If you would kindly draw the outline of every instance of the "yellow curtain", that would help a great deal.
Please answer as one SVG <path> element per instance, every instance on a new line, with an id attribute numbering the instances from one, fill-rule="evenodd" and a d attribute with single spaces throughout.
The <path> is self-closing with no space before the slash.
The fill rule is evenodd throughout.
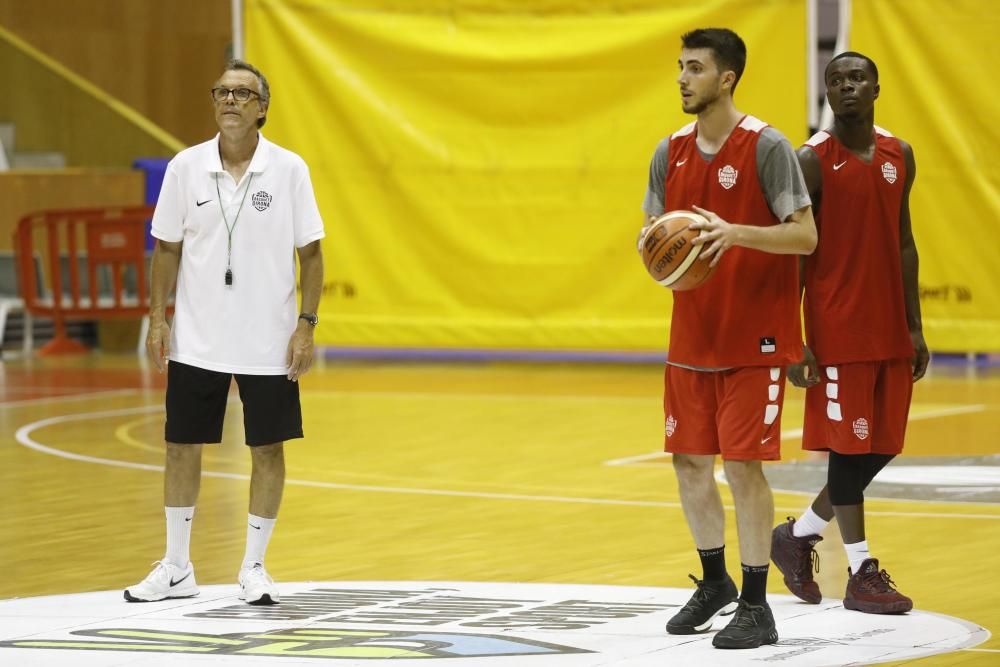
<path id="1" fill-rule="evenodd" d="M 657 350 L 666 346 L 670 294 L 650 281 L 634 251 L 649 160 L 658 140 L 692 119 L 681 112 L 675 79 L 680 35 L 695 27 L 725 26 L 737 30 L 749 45 L 748 67 L 735 95 L 739 107 L 780 128 L 795 145 L 806 138 L 805 65 L 805 12 L 803 0 L 648 0 L 614 1 L 440 0 L 434 2 L 303 0 L 246 0 L 247 57 L 269 77 L 273 94 L 265 135 L 303 156 L 309 165 L 329 235 L 324 245 L 327 279 L 317 340 L 325 344 L 443 348 L 602 350 Z"/>
<path id="2" fill-rule="evenodd" d="M 917 178 L 911 194 L 911 212 L 920 261 L 921 299 L 925 334 L 932 349 L 955 351 L 994 351 L 1000 349 L 1000 290 L 996 287 L 1000 272 L 1000 165 L 996 162 L 1000 143 L 1000 96 L 995 89 L 993 68 L 1000 59 L 1000 3 L 977 0 L 853 0 L 851 48 L 870 56 L 879 67 L 881 92 L 876 108 L 876 123 L 912 144 L 917 162 Z"/>

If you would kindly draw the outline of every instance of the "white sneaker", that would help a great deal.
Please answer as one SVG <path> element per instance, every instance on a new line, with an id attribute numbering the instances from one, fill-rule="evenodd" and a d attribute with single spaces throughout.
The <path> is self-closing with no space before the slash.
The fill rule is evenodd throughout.
<path id="1" fill-rule="evenodd" d="M 166 560 L 154 562 L 155 567 L 152 571 L 142 582 L 125 590 L 124 595 L 125 600 L 131 602 L 145 602 L 176 598 L 183 598 L 196 596 L 200 593 L 195 580 L 193 564 L 189 562 L 185 568 L 181 568 Z"/>
<path id="2" fill-rule="evenodd" d="M 241 568 L 238 579 L 240 587 L 239 598 L 252 605 L 264 605 L 279 604 L 280 598 L 276 586 L 261 563 L 255 563 L 251 566 Z"/>

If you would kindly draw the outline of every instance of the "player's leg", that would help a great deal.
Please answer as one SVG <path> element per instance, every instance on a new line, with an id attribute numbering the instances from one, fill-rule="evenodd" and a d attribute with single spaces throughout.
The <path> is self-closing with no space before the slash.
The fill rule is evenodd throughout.
<path id="1" fill-rule="evenodd" d="M 782 368 L 739 368 L 721 374 L 719 425 L 720 444 L 726 477 L 734 497 L 743 579 L 738 608 L 729 624 L 713 638 L 713 645 L 719 648 L 756 648 L 764 644 L 774 644 L 778 639 L 774 618 L 766 599 L 766 587 L 769 568 L 771 536 L 774 514 L 773 495 L 763 472 L 762 461 L 780 458 L 780 416 L 783 399 L 784 373 Z"/>
<path id="2" fill-rule="evenodd" d="M 664 411 L 665 419 L 665 450 L 673 454 L 673 465 L 677 478 L 682 507 L 702 565 L 702 580 L 690 575 L 697 588 L 690 600 L 667 624 L 667 631 L 672 634 L 691 634 L 709 629 L 716 616 L 730 613 L 735 609 L 738 593 L 735 583 L 726 571 L 724 541 L 724 510 L 714 475 L 715 455 L 718 451 L 715 422 L 716 403 L 714 374 L 667 366 L 665 377 Z"/>
<path id="3" fill-rule="evenodd" d="M 276 521 L 282 497 L 285 479 L 284 440 L 303 437 L 298 383 L 289 381 L 285 376 L 261 376 L 237 375 L 237 381 L 244 410 L 244 420 L 247 442 L 251 452 L 252 467 L 247 525 L 246 549 L 238 577 L 241 588 L 241 598 L 250 604 L 277 604 L 280 600 L 278 590 L 264 565 L 266 552 Z"/>
<path id="4" fill-rule="evenodd" d="M 166 404 L 167 416 L 165 430 L 166 447 L 164 485 L 164 500 L 166 520 L 166 554 L 143 581 L 125 591 L 125 599 L 133 602 L 195 596 L 198 591 L 189 553 L 194 511 L 200 488 L 202 443 L 216 443 L 221 441 L 230 378 L 229 374 L 206 370 L 174 361 L 169 364 Z"/>
<path id="5" fill-rule="evenodd" d="M 876 362 L 870 441 L 871 452 L 865 454 L 846 457 L 852 459 L 853 495 L 843 507 L 832 497 L 850 563 L 849 577 L 845 593 L 844 608 L 870 613 L 900 613 L 912 609 L 912 600 L 898 591 L 887 572 L 880 568 L 878 559 L 872 556 L 865 532 L 863 494 L 872 480 L 902 449 L 912 390 L 912 378 L 909 359 Z"/>

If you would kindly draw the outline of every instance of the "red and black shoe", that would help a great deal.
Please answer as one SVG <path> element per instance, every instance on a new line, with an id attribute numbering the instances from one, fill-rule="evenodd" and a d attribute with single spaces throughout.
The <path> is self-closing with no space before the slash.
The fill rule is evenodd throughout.
<path id="1" fill-rule="evenodd" d="M 887 572 L 879 569 L 878 559 L 871 558 L 863 561 L 857 573 L 849 576 L 843 603 L 846 609 L 875 614 L 895 614 L 909 612 L 913 606 L 912 600 L 896 590 L 894 583 Z"/>
<path id="2" fill-rule="evenodd" d="M 798 598 L 812 604 L 820 604 L 823 595 L 813 577 L 813 571 L 819 572 L 819 558 L 814 546 L 824 538 L 818 535 L 795 537 L 793 533 L 795 518 L 789 517 L 786 523 L 780 525 L 772 530 L 771 559 L 782 574 L 785 585 Z"/>

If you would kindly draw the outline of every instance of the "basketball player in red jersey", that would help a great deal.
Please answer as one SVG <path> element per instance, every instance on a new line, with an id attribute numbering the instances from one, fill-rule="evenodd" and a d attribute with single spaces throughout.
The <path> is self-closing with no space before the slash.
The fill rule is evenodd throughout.
<path id="1" fill-rule="evenodd" d="M 777 130 L 735 108 L 732 95 L 746 64 L 746 47 L 738 35 L 727 29 L 699 29 L 683 35 L 678 81 L 684 111 L 697 119 L 661 142 L 654 153 L 645 201 L 646 226 L 665 211 L 692 208 L 708 219 L 691 227 L 701 231 L 695 243 L 705 244 L 704 260 L 719 264 L 711 279 L 695 290 L 675 292 L 665 379 L 665 450 L 672 453 L 684 512 L 702 563 L 703 575 L 692 598 L 666 625 L 670 634 L 692 634 L 710 629 L 716 615 L 736 612 L 729 624 L 712 638 L 718 648 L 753 648 L 778 641 L 775 623 L 765 597 L 774 502 L 760 462 L 780 457 L 780 413 L 783 399 L 784 367 L 801 359 L 797 254 L 810 253 L 816 245 L 816 231 L 807 191 L 792 146 Z M 743 577 L 741 592 L 727 573 L 724 555 L 724 510 L 714 476 L 715 459 L 719 453 L 734 497 Z"/>
<path id="2" fill-rule="evenodd" d="M 895 589 L 892 581 L 869 551 L 864 529 L 863 492 L 877 473 L 902 449 L 913 384 L 923 376 L 930 356 L 922 334 L 918 289 L 918 255 L 912 235 L 908 199 L 916 172 L 912 147 L 874 124 L 874 106 L 879 94 L 878 69 L 871 59 L 854 51 L 835 55 L 825 70 L 827 97 L 834 114 L 834 126 L 815 135 L 797 153 L 817 214 L 820 239 L 816 253 L 804 260 L 805 321 L 808 345 L 804 362 L 789 368 L 789 377 L 796 386 L 807 387 L 803 448 L 829 451 L 827 483 L 803 516 L 776 527 L 772 535 L 772 557 L 790 591 L 805 601 L 819 604 L 822 596 L 812 576 L 813 548 L 827 524 L 836 516 L 850 564 L 844 607 L 868 613 L 898 613 L 911 610 L 913 602 Z"/>

